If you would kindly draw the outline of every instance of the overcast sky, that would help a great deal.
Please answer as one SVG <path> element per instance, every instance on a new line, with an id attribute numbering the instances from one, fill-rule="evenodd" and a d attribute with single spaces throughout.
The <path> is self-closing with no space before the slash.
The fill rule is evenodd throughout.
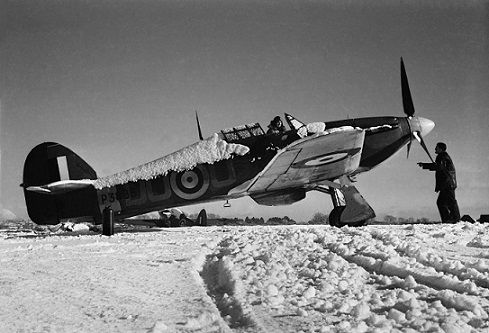
<path id="1" fill-rule="evenodd" d="M 433 120 L 437 125 L 425 141 L 432 152 L 437 141 L 445 141 L 456 166 L 459 185 L 457 196 L 462 214 L 470 214 L 476 218 L 482 213 L 489 213 L 489 1 L 391 2 L 275 1 L 2 1 L 0 10 L 1 188 L 1 204 L 19 216 L 26 216 L 25 203 L 20 185 L 25 157 L 34 146 L 45 141 L 59 142 L 75 151 L 102 176 L 127 169 L 170 153 L 198 140 L 193 111 L 198 108 L 203 132 L 208 136 L 223 128 L 259 121 L 264 128 L 275 115 L 287 112 L 306 122 L 386 115 L 403 116 L 400 87 L 399 58 L 404 57 L 417 115 Z M 429 161 L 418 144 L 414 144 L 408 161 L 405 150 L 370 172 L 359 176 L 357 186 L 378 214 L 438 218 L 434 188 L 434 174 L 417 168 L 416 161 Z M 186 210 L 197 211 L 203 207 L 221 215 L 288 216 L 306 220 L 318 211 L 328 213 L 332 207 L 329 195 L 310 193 L 304 201 L 285 208 L 258 207 L 250 198 L 231 201 L 233 207 L 224 211 L 221 203 L 194 206 Z"/>

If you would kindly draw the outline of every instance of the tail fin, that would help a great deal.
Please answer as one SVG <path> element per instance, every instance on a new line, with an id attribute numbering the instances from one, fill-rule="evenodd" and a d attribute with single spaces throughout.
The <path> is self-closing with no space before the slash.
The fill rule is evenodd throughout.
<path id="1" fill-rule="evenodd" d="M 63 220 L 79 217 L 90 217 L 97 221 L 102 217 L 98 207 L 97 196 L 96 190 L 92 187 L 80 189 L 65 193 L 59 194 L 46 194 L 29 191 L 26 189 L 31 186 L 40 186 L 62 180 L 97 179 L 96 172 L 81 158 L 71 150 L 59 144 L 51 142 L 45 142 L 33 148 L 27 157 L 24 166 L 22 187 L 24 188 L 24 194 L 28 213 L 31 220 L 37 224 L 56 224 Z"/>

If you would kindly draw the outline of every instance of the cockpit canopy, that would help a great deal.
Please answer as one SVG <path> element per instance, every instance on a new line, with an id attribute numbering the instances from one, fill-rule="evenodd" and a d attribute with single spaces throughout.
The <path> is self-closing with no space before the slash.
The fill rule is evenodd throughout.
<path id="1" fill-rule="evenodd" d="M 221 134 L 224 140 L 228 142 L 235 142 L 244 139 L 252 137 L 256 137 L 261 136 L 265 134 L 259 123 L 252 123 L 250 124 L 242 125 L 231 128 L 221 130 Z"/>

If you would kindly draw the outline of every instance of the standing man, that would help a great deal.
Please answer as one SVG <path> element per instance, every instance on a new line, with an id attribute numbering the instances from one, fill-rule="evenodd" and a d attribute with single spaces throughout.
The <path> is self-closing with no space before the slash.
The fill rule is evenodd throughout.
<path id="1" fill-rule="evenodd" d="M 439 141 L 435 148 L 436 158 L 435 163 L 418 163 L 418 165 L 424 169 L 427 169 L 431 171 L 435 171 L 435 180 L 436 178 L 435 192 L 439 192 L 437 203 L 438 209 L 441 217 L 442 223 L 457 223 L 460 219 L 460 214 L 457 201 L 455 195 L 455 190 L 457 186 L 455 167 L 449 155 L 446 151 L 447 147 L 445 143 Z"/>

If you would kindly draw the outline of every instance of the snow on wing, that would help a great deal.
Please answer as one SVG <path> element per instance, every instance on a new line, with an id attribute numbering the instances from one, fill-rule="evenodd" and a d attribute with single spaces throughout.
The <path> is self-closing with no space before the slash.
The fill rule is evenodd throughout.
<path id="1" fill-rule="evenodd" d="M 349 174 L 358 169 L 365 135 L 365 130 L 351 128 L 347 130 L 335 132 L 322 132 L 297 141 L 280 151 L 277 155 L 257 178 L 248 189 L 248 193 L 279 190 L 285 188 L 299 187 L 320 182 L 324 180 L 334 180 L 345 174 Z"/>

